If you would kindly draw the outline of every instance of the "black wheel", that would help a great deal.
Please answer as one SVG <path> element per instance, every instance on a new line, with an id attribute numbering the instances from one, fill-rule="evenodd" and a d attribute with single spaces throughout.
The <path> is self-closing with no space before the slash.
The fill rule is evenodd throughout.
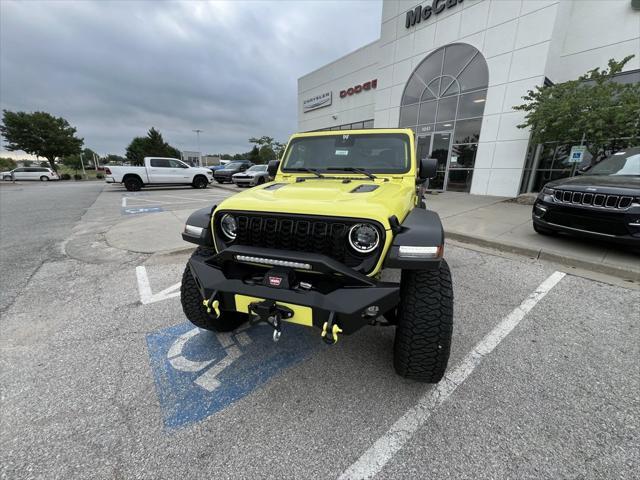
<path id="1" fill-rule="evenodd" d="M 221 184 L 225 182 L 224 181 L 220 179 L 216 179 L 217 183 Z"/>
<path id="2" fill-rule="evenodd" d="M 397 373 L 403 377 L 429 383 L 438 383 L 445 373 L 449 357 L 453 326 L 453 290 L 450 270 L 447 263 L 443 260 L 438 270 L 402 270 L 400 301 L 397 314 L 397 326 L 394 347 L 394 366 Z"/>
<path id="3" fill-rule="evenodd" d="M 137 191 L 141 190 L 142 186 L 143 185 L 141 180 L 137 177 L 133 176 L 128 176 L 130 177 L 125 178 L 123 183 L 124 183 L 125 188 L 129 191 Z"/>
<path id="4" fill-rule="evenodd" d="M 539 234 L 544 235 L 552 236 L 556 234 L 556 232 L 550 229 L 545 228 L 539 226 L 534 223 L 533 224 L 533 228 L 535 232 Z"/>
<path id="5" fill-rule="evenodd" d="M 263 177 L 259 177 L 257 183 L 257 185 L 261 185 L 265 183 L 265 178 Z"/>
<path id="6" fill-rule="evenodd" d="M 12 177 L 9 175 L 5 176 L 3 178 L 4 181 L 12 181 Z"/>
<path id="7" fill-rule="evenodd" d="M 206 310 L 203 304 L 203 299 L 197 286 L 194 278 L 188 265 L 187 265 L 183 274 L 181 288 L 181 302 L 183 310 L 188 320 L 196 326 L 203 329 L 222 332 L 234 330 L 249 319 L 249 315 L 239 312 L 222 312 L 219 318 L 212 317 Z M 216 253 L 213 249 L 199 247 L 191 256 L 209 257 Z"/>
<path id="8" fill-rule="evenodd" d="M 49 181 L 49 178 L 48 177 L 43 175 L 43 176 L 40 177 L 40 181 L 47 182 L 45 181 Z"/>
<path id="9" fill-rule="evenodd" d="M 203 189 L 207 188 L 208 184 L 208 181 L 206 177 L 202 176 L 196 176 L 194 179 L 192 184 L 193 188 L 199 189 Z"/>

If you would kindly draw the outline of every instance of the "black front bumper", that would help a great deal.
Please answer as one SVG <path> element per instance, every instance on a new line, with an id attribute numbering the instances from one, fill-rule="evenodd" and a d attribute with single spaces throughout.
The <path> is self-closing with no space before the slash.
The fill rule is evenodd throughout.
<path id="1" fill-rule="evenodd" d="M 625 245 L 640 247 L 640 207 L 633 207 L 625 209 L 612 209 L 601 207 L 594 207 L 559 203 L 555 202 L 551 196 L 541 194 L 535 202 L 532 212 L 532 220 L 535 225 L 549 230 Z"/>
<path id="2" fill-rule="evenodd" d="M 399 301 L 399 284 L 376 281 L 324 255 L 310 253 L 241 246 L 232 246 L 209 258 L 195 256 L 190 259 L 189 266 L 204 298 L 209 299 L 213 297 L 220 301 L 220 310 L 236 311 L 235 294 L 308 307 L 312 308 L 312 325 L 321 328 L 333 312 L 335 321 L 346 334 L 352 333 L 396 306 Z M 270 260 L 281 260 L 310 265 L 310 270 L 295 269 L 296 282 L 289 288 L 272 287 L 262 284 L 258 279 L 270 271 L 271 267 L 238 261 L 237 255 Z M 376 305 L 375 315 L 368 314 L 366 309 Z M 300 282 L 311 285 L 312 289 L 304 289 L 299 286 Z"/>

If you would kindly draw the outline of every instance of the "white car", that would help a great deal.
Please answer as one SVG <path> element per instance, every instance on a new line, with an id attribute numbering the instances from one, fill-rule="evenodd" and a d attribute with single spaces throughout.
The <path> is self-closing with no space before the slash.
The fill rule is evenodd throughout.
<path id="1" fill-rule="evenodd" d="M 270 180 L 266 165 L 255 165 L 242 172 L 232 175 L 232 182 L 239 187 L 243 187 L 245 186 L 249 187 L 262 184 Z"/>
<path id="2" fill-rule="evenodd" d="M 11 181 L 34 180 L 42 181 L 59 180 L 57 173 L 50 168 L 44 167 L 20 167 L 9 171 L 1 173 L 3 181 Z"/>
<path id="3" fill-rule="evenodd" d="M 189 185 L 195 188 L 206 188 L 213 179 L 213 173 L 209 168 L 199 167 L 192 167 L 180 160 L 172 158 L 156 157 L 144 157 L 144 166 L 105 166 L 105 182 L 110 183 L 122 183 L 128 191 L 139 191 L 143 186 L 156 185 Z"/>

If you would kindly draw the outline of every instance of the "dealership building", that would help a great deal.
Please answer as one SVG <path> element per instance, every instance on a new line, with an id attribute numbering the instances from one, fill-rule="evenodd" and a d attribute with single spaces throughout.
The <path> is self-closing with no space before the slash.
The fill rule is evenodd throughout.
<path id="1" fill-rule="evenodd" d="M 406 1 L 384 0 L 379 39 L 298 79 L 298 131 L 404 127 L 415 130 L 418 155 L 438 158 L 440 174 L 429 184 L 432 189 L 470 192 L 474 194 L 514 196 L 522 192 L 538 190 L 544 182 L 572 174 L 567 145 L 530 146 L 530 131 L 517 127 L 524 122 L 524 113 L 512 107 L 523 103 L 522 96 L 536 87 L 575 79 L 594 67 L 606 67 L 608 59 L 620 60 L 629 55 L 636 55 L 615 80 L 623 82 L 640 82 L 640 0 L 446 0 Z"/>

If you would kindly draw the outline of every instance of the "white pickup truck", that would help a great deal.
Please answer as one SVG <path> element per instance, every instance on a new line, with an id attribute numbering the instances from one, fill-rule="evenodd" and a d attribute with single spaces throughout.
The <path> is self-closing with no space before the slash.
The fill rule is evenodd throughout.
<path id="1" fill-rule="evenodd" d="M 143 186 L 154 185 L 190 185 L 194 188 L 206 188 L 213 179 L 213 173 L 209 168 L 199 167 L 191 167 L 183 161 L 174 158 L 152 157 L 144 157 L 144 166 L 105 166 L 105 182 L 110 183 L 122 183 L 128 191 L 139 191 Z"/>

